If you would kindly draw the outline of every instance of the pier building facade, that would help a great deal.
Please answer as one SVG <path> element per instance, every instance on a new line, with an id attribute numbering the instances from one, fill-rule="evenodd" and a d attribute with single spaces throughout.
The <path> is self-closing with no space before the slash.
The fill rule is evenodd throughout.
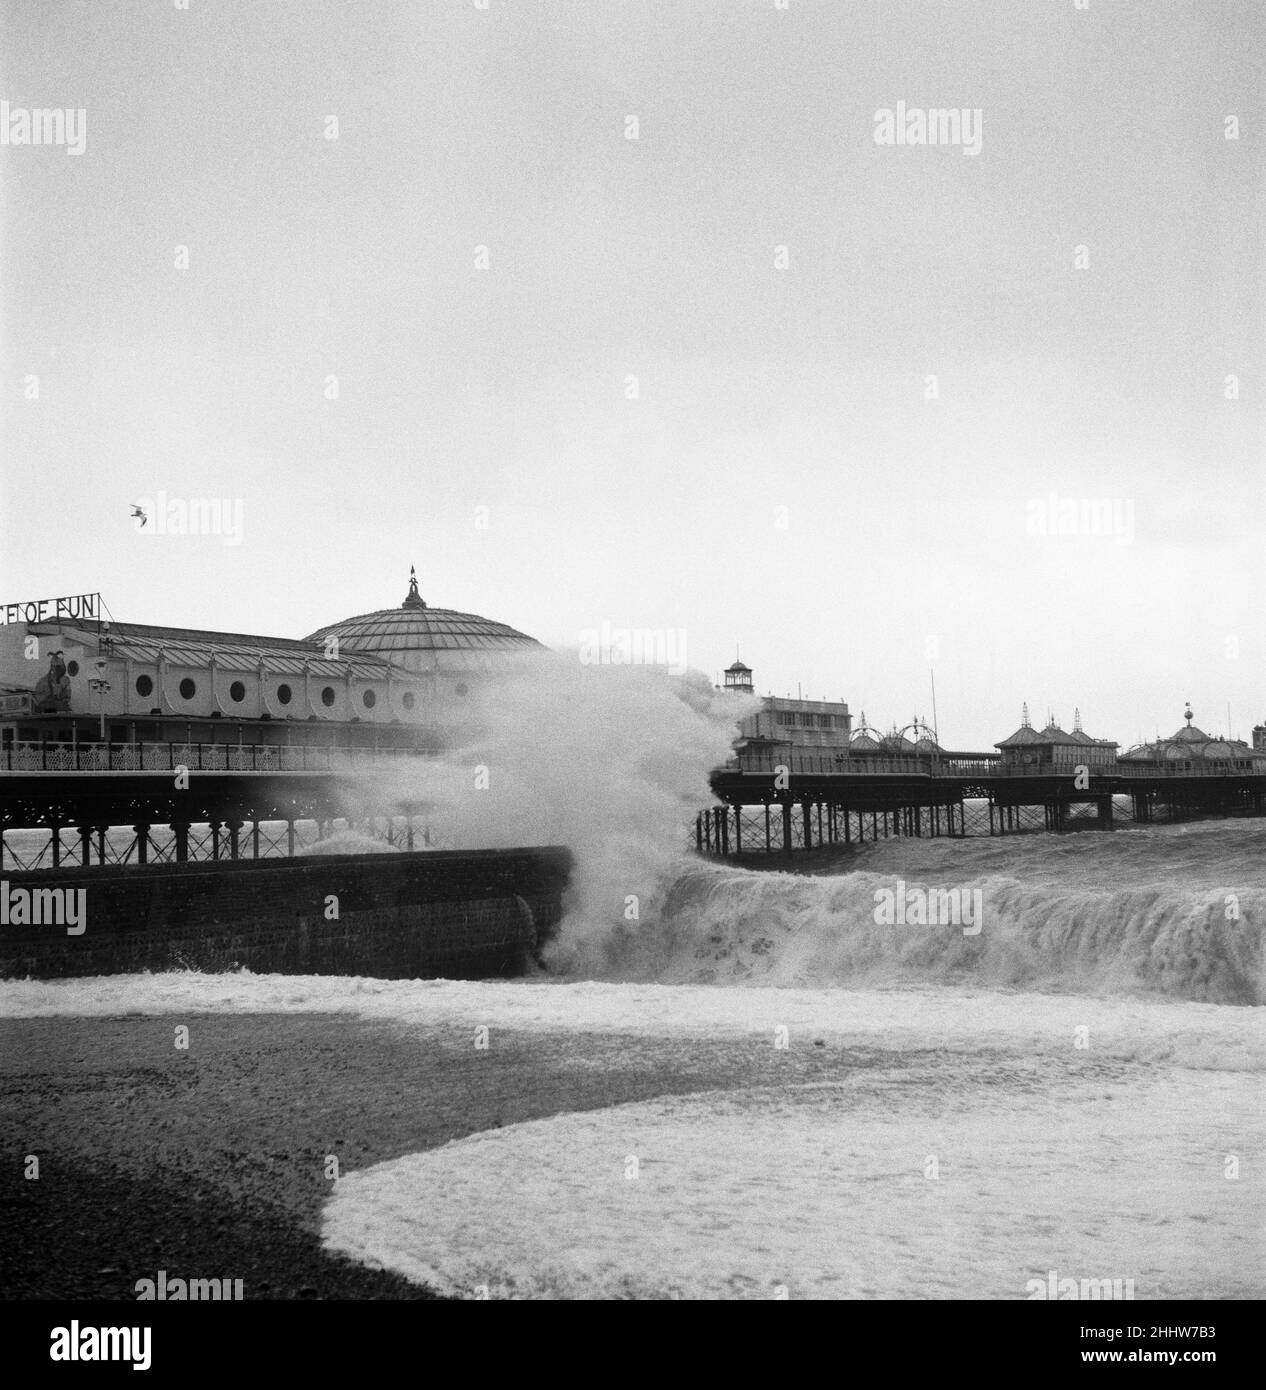
<path id="1" fill-rule="evenodd" d="M 1090 737 L 1082 729 L 1080 711 L 1074 710 L 1074 729 L 1070 732 L 1061 728 L 1052 716 L 1048 716 L 1048 724 L 1041 730 L 1032 728 L 1027 702 L 1022 707 L 1022 722 L 1016 732 L 994 745 L 1000 751 L 1002 769 L 1026 771 L 1070 771 L 1080 765 L 1095 771 L 1105 771 L 1116 765 L 1119 746 L 1115 741 Z"/>
<path id="2" fill-rule="evenodd" d="M 1171 737 L 1137 745 L 1121 755 L 1121 761 L 1132 766 L 1165 766 L 1173 770 L 1203 771 L 1210 770 L 1257 773 L 1266 772 L 1266 739 L 1259 747 L 1257 739 L 1258 730 L 1254 730 L 1254 746 L 1242 740 L 1208 734 L 1194 724 L 1194 715 L 1189 703 L 1184 711 L 1185 723 Z"/>
<path id="3" fill-rule="evenodd" d="M 735 756 L 741 760 L 777 761 L 780 756 L 798 753 L 847 754 L 852 727 L 849 705 L 843 701 L 813 700 L 770 695 L 755 697 L 752 669 L 738 659 L 724 672 L 723 691 L 760 699 L 760 708 L 739 720 L 739 735 L 735 745 Z"/>
<path id="4" fill-rule="evenodd" d="M 399 606 L 344 619 L 301 639 L 108 621 L 63 612 L 20 614 L 0 628 L 0 753 L 18 747 L 94 744 L 125 747 L 164 742 L 270 747 L 304 745 L 391 749 L 444 744 L 463 728 L 477 684 L 516 657 L 547 650 L 521 631 L 482 616 L 427 606 L 411 570 L 408 594 Z"/>

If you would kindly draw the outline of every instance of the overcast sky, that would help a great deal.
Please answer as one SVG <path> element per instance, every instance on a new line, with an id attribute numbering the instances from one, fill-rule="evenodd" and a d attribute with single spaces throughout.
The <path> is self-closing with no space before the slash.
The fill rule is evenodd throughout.
<path id="1" fill-rule="evenodd" d="M 350 4 L 215 0 L 6 4 L 0 41 L 0 96 L 13 107 L 84 109 L 86 147 L 0 146 L 3 245 L 0 601 L 100 589 L 116 619 L 298 636 L 347 615 L 401 602 L 413 562 L 429 603 L 494 616 L 559 647 L 603 624 L 685 632 L 690 663 L 715 675 L 740 645 L 761 689 L 846 699 L 875 725 L 930 715 L 929 668 L 935 668 L 940 732 L 951 747 L 986 746 L 1016 727 L 1021 702 L 1125 743 L 1179 726 L 1187 698 L 1207 730 L 1265 722 L 1263 79 L 1266 8 L 1256 0 L 847 0 L 487 0 Z M 240 501 L 242 537 L 137 534 L 128 504 L 158 497 Z M 876 112 L 899 107 L 979 110 L 979 147 L 876 144 Z M 1116 534 L 1041 535 L 1054 507 L 1108 502 Z"/>

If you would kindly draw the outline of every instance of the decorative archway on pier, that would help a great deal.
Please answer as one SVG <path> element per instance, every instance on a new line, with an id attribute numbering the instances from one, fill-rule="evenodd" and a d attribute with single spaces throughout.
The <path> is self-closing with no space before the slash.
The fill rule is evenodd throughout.
<path id="1" fill-rule="evenodd" d="M 916 716 L 908 725 L 894 729 L 880 740 L 880 747 L 892 757 L 908 759 L 929 759 L 933 768 L 939 767 L 942 752 L 933 729 Z"/>

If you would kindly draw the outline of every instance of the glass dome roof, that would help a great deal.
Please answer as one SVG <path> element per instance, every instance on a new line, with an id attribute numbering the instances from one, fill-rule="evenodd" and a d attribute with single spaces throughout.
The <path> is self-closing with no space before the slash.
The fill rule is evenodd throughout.
<path id="1" fill-rule="evenodd" d="M 452 671 L 490 669 L 500 661 L 499 653 L 546 650 L 533 638 L 505 624 L 473 614 L 428 607 L 418 592 L 416 575 L 411 571 L 409 592 L 401 606 L 353 616 L 314 632 L 305 640 L 322 643 L 337 637 L 340 647 L 355 651 L 377 653 L 398 665 L 417 671 Z"/>

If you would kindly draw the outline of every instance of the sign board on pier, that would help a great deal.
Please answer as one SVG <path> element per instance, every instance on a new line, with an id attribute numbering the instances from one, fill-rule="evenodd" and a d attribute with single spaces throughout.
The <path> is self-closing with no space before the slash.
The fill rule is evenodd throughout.
<path id="1" fill-rule="evenodd" d="M 30 623 L 62 619 L 100 621 L 103 615 L 103 607 L 100 592 L 94 592 L 0 605 L 0 612 L 6 625 L 20 622 Z"/>

